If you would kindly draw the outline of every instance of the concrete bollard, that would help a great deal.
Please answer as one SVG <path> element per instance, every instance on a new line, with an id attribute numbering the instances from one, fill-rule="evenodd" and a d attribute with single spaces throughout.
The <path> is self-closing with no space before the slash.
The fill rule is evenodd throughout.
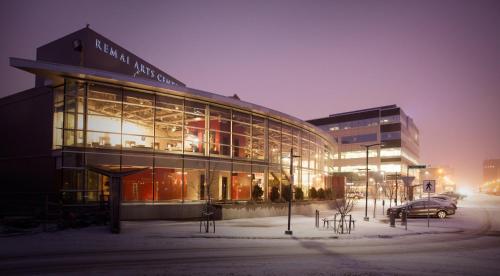
<path id="1" fill-rule="evenodd" d="M 407 213 L 405 209 L 404 208 L 401 212 L 401 225 L 406 225 L 407 223 Z"/>

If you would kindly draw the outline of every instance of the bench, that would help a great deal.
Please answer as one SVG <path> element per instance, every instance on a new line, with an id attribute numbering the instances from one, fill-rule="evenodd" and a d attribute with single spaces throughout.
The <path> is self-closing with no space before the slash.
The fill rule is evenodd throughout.
<path id="1" fill-rule="evenodd" d="M 339 228 L 341 228 L 342 222 L 342 218 L 337 219 L 337 215 L 339 214 L 337 214 L 333 217 L 335 218 L 328 218 L 326 217 L 322 219 L 323 223 L 323 228 L 325 228 L 325 224 L 327 229 L 330 228 L 330 225 L 332 221 L 334 223 L 333 228 L 335 232 L 339 232 Z M 352 219 L 351 215 L 347 215 L 346 217 L 349 216 L 349 219 L 345 218 L 344 219 L 344 223 L 346 223 L 348 227 L 348 233 L 350 233 L 351 229 L 351 222 L 352 224 L 352 229 L 355 229 L 355 220 Z"/>

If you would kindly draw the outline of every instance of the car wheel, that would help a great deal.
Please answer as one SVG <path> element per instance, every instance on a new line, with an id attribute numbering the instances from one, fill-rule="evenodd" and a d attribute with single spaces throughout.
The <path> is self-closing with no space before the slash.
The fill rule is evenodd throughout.
<path id="1" fill-rule="evenodd" d="M 445 211 L 442 210 L 438 212 L 437 215 L 440 219 L 442 219 L 446 218 L 447 214 Z"/>

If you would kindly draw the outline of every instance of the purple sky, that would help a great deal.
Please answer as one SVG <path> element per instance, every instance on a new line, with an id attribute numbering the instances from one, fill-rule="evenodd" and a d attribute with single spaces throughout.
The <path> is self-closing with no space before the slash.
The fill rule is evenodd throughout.
<path id="1" fill-rule="evenodd" d="M 2 37 L 0 45 L 0 97 L 33 87 L 35 77 L 8 66 L 9 56 L 34 59 L 37 47 L 90 24 L 93 29 L 184 82 L 191 87 L 226 95 L 236 93 L 244 100 L 255 103 L 305 119 L 321 117 L 334 113 L 389 104 L 398 104 L 414 119 L 421 131 L 421 161 L 430 164 L 448 164 L 455 167 L 458 184 L 476 185 L 481 182 L 483 158 L 500 158 L 500 1 L 170 1 L 16 1 L 0 1 L 0 30 Z"/>

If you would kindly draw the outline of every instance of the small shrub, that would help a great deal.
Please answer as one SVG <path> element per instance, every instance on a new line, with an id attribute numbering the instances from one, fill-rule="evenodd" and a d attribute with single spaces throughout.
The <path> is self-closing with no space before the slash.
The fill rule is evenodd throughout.
<path id="1" fill-rule="evenodd" d="M 316 199 L 318 196 L 316 189 L 313 187 L 309 189 L 309 198 L 314 199 Z"/>
<path id="2" fill-rule="evenodd" d="M 318 189 L 318 198 L 322 200 L 324 200 L 326 196 L 325 191 L 323 188 L 319 188 L 321 189 Z"/>
<path id="3" fill-rule="evenodd" d="M 329 200 L 333 199 L 333 192 L 331 188 L 327 188 L 326 190 L 325 188 L 325 193 L 326 199 L 330 199 Z"/>
<path id="4" fill-rule="evenodd" d="M 290 199 L 290 187 L 289 185 L 285 185 L 284 187 L 283 185 L 282 192 L 282 199 L 288 202 Z"/>
<path id="5" fill-rule="evenodd" d="M 256 201 L 261 200 L 264 193 L 263 189 L 258 185 L 255 185 L 253 188 L 252 195 L 252 199 Z"/>
<path id="6" fill-rule="evenodd" d="M 295 199 L 298 200 L 303 200 L 304 198 L 304 193 L 301 187 L 297 187 L 296 189 L 295 187 Z"/>
<path id="7" fill-rule="evenodd" d="M 271 201 L 275 202 L 279 200 L 280 199 L 280 195 L 279 188 L 278 186 L 275 186 L 271 188 L 270 199 Z"/>

